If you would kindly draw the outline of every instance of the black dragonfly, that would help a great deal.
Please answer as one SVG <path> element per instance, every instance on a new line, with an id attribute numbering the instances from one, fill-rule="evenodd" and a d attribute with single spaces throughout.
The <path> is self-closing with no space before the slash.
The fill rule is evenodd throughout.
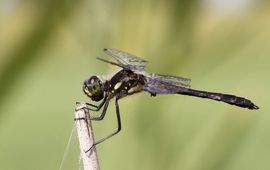
<path id="1" fill-rule="evenodd" d="M 115 105 L 118 127 L 116 131 L 104 138 L 96 142 L 94 145 L 98 144 L 120 132 L 121 128 L 121 123 L 119 106 L 118 101 L 119 99 L 144 91 L 148 92 L 151 96 L 155 96 L 158 94 L 178 94 L 198 97 L 210 99 L 223 102 L 240 107 L 244 108 L 253 109 L 258 109 L 260 108 L 246 98 L 240 97 L 234 95 L 204 91 L 192 89 L 190 86 L 190 79 L 176 76 L 156 74 L 151 74 L 144 72 L 147 61 L 128 53 L 113 49 L 105 48 L 104 52 L 114 58 L 116 62 L 106 60 L 101 58 L 97 58 L 101 61 L 123 68 L 108 80 L 103 81 L 97 76 L 92 76 L 83 82 L 83 90 L 86 95 L 96 102 L 101 101 L 101 103 L 97 106 L 93 104 L 87 103 L 86 109 L 93 111 L 99 111 L 103 107 L 101 114 L 95 117 L 90 117 L 91 120 L 102 120 L 106 113 L 109 103 L 111 99 L 115 98 Z"/>

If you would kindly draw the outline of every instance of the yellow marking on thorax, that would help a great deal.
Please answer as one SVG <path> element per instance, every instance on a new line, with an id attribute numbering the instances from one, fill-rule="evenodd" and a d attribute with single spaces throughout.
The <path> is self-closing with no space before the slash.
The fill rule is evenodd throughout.
<path id="1" fill-rule="evenodd" d="M 132 93 L 136 92 L 140 90 L 140 87 L 138 86 L 137 86 L 130 88 L 128 91 L 128 93 Z"/>
<path id="2" fill-rule="evenodd" d="M 121 82 L 119 82 L 114 86 L 114 90 L 116 90 L 121 86 L 123 82 L 119 81 Z"/>

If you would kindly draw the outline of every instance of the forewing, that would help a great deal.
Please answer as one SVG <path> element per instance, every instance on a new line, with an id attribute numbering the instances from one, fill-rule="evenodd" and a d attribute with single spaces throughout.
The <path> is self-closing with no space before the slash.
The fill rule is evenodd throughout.
<path id="1" fill-rule="evenodd" d="M 176 76 L 164 75 L 155 74 L 151 74 L 151 75 L 146 76 L 146 83 L 143 88 L 145 90 L 151 93 L 158 94 L 172 94 L 176 93 L 180 91 L 184 91 L 186 89 L 190 88 L 190 79 Z"/>
<path id="2" fill-rule="evenodd" d="M 134 71 L 143 71 L 145 68 L 147 61 L 133 55 L 128 53 L 113 49 L 105 48 L 104 51 L 107 54 L 111 56 L 117 60 L 118 64 L 118 66 L 123 67 L 121 68 L 128 69 Z"/>

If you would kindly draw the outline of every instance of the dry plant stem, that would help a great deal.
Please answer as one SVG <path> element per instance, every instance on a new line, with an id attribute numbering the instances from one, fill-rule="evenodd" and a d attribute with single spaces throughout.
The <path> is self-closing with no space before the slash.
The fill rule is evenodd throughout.
<path id="1" fill-rule="evenodd" d="M 81 154 L 81 158 L 83 162 L 84 170 L 98 170 L 100 169 L 95 146 L 92 147 L 91 151 L 88 152 L 84 152 L 90 149 L 94 142 L 93 133 L 90 119 L 89 115 L 89 111 L 86 109 L 80 109 L 75 112 L 75 120 L 78 137 L 79 141 Z M 77 107 L 80 108 L 84 108 L 84 104 L 81 104 Z"/>

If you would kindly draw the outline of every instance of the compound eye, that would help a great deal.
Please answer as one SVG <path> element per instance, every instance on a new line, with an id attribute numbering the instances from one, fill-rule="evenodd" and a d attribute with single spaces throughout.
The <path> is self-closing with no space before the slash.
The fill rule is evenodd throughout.
<path id="1" fill-rule="evenodd" d="M 98 83 L 96 83 L 93 87 L 94 90 L 101 90 L 101 85 Z"/>
<path id="2" fill-rule="evenodd" d="M 92 96 L 92 93 L 91 90 L 92 92 L 91 88 L 87 87 L 89 86 L 84 85 L 83 88 L 84 93 L 89 96 Z"/>
<path id="3" fill-rule="evenodd" d="M 95 85 L 96 84 L 101 82 L 99 78 L 97 76 L 93 76 L 89 78 L 87 84 Z"/>
<path id="4" fill-rule="evenodd" d="M 100 101 L 104 96 L 104 92 L 102 88 L 102 84 L 100 79 L 96 76 L 93 76 L 91 77 L 84 82 L 83 91 L 84 89 L 85 94 L 93 100 L 96 101 Z"/>

